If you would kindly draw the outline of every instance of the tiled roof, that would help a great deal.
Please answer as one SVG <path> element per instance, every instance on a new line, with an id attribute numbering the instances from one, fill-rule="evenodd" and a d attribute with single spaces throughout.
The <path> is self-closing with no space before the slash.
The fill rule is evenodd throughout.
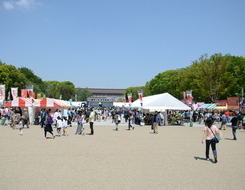
<path id="1" fill-rule="evenodd" d="M 123 94 L 125 93 L 125 89 L 105 89 L 91 88 L 87 88 L 87 90 L 93 94 Z"/>

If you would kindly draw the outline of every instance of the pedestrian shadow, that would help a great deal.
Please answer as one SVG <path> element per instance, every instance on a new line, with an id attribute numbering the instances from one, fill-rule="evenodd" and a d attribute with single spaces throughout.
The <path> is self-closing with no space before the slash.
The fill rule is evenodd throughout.
<path id="1" fill-rule="evenodd" d="M 233 141 L 235 139 L 229 138 L 223 138 L 226 140 L 232 140 Z"/>
<path id="2" fill-rule="evenodd" d="M 215 163 L 215 160 L 211 159 L 207 160 L 207 159 L 202 157 L 194 156 L 194 159 L 197 160 L 208 161 L 214 163 Z"/>
<path id="3" fill-rule="evenodd" d="M 199 156 L 194 156 L 194 159 L 197 160 L 201 160 L 206 161 L 207 159 L 206 158 L 198 157 Z"/>
<path id="4" fill-rule="evenodd" d="M 154 134 L 158 134 L 159 133 L 149 132 L 149 134 L 156 135 Z"/>
<path id="5" fill-rule="evenodd" d="M 51 139 L 55 139 L 52 137 L 47 137 L 45 138 L 50 140 Z"/>

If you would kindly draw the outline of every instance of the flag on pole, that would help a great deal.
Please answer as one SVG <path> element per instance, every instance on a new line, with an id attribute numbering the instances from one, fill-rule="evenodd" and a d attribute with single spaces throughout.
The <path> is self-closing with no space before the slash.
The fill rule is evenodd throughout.
<path id="1" fill-rule="evenodd" d="M 132 101 L 132 93 L 128 94 L 127 93 L 129 103 L 133 102 Z"/>
<path id="2" fill-rule="evenodd" d="M 11 93 L 13 100 L 17 98 L 18 96 L 18 87 L 16 88 L 11 88 Z"/>
<path id="3" fill-rule="evenodd" d="M 124 96 L 122 99 L 123 104 L 124 103 L 126 103 L 126 98 Z"/>
<path id="4" fill-rule="evenodd" d="M 187 104 L 192 104 L 193 100 L 192 91 L 186 91 L 186 100 Z"/>
<path id="5" fill-rule="evenodd" d="M 21 89 L 21 97 L 23 98 L 27 98 L 27 89 Z"/>
<path id="6" fill-rule="evenodd" d="M 30 85 L 26 86 L 26 89 L 30 98 L 35 99 L 35 94 L 33 90 L 33 85 Z"/>
<path id="7" fill-rule="evenodd" d="M 35 94 L 32 89 L 28 89 L 27 92 L 28 90 L 28 94 L 30 98 L 35 99 Z"/>
<path id="8" fill-rule="evenodd" d="M 140 90 L 138 92 L 138 98 L 142 103 L 143 99 L 143 92 L 144 91 Z"/>
<path id="9" fill-rule="evenodd" d="M 0 85 L 0 101 L 4 101 L 5 99 L 5 85 Z"/>

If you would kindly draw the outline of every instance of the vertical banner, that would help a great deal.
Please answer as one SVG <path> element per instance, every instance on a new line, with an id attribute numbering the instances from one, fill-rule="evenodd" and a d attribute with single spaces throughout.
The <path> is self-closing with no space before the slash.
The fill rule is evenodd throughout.
<path id="1" fill-rule="evenodd" d="M 192 104 L 193 100 L 192 91 L 186 91 L 186 102 L 188 105 Z"/>
<path id="2" fill-rule="evenodd" d="M 30 98 L 35 99 L 35 94 L 33 90 L 33 85 L 30 85 L 26 86 L 26 89 L 28 93 L 29 97 Z"/>
<path id="3" fill-rule="evenodd" d="M 144 91 L 140 90 L 138 92 L 138 99 L 140 100 L 141 108 L 143 105 L 143 92 Z"/>
<path id="4" fill-rule="evenodd" d="M 16 88 L 11 88 L 11 93 L 13 100 L 17 98 L 18 96 L 18 87 Z"/>
<path id="5" fill-rule="evenodd" d="M 4 101 L 5 99 L 5 85 L 0 85 L 0 101 Z"/>
<path id="6" fill-rule="evenodd" d="M 23 98 L 27 98 L 27 89 L 21 89 L 21 97 Z"/>
<path id="7" fill-rule="evenodd" d="M 142 103 L 143 99 L 143 92 L 144 91 L 140 90 L 138 92 L 138 98 Z"/>
<path id="8" fill-rule="evenodd" d="M 240 109 L 240 98 L 238 97 L 227 97 L 228 105 L 228 109 L 231 110 L 239 111 Z"/>
<path id="9" fill-rule="evenodd" d="M 128 94 L 127 93 L 129 103 L 132 103 L 132 93 Z"/>
<path id="10" fill-rule="evenodd" d="M 28 94 L 31 99 L 35 99 L 35 92 L 34 94 L 33 90 L 28 89 L 27 92 L 28 90 Z"/>
<path id="11" fill-rule="evenodd" d="M 123 97 L 122 100 L 123 103 L 126 103 L 126 97 Z"/>

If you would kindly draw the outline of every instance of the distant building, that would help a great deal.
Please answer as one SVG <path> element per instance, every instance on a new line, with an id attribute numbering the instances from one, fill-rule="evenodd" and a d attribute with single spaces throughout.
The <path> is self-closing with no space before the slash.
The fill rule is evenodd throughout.
<path id="1" fill-rule="evenodd" d="M 89 106 L 93 107 L 102 106 L 109 107 L 113 106 L 113 102 L 122 101 L 122 100 L 125 96 L 125 89 L 107 89 L 91 88 L 87 88 L 87 90 L 93 94 L 93 97 L 91 97 L 87 99 L 88 103 Z"/>

